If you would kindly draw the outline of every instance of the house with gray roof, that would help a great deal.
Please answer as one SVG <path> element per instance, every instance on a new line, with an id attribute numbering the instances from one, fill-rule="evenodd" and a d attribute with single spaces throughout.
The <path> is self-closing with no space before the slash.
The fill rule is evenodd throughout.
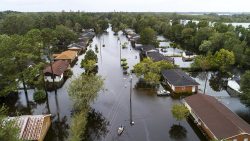
<path id="1" fill-rule="evenodd" d="M 174 93 L 181 93 L 185 92 L 192 93 L 197 93 L 198 91 L 198 89 L 199 83 L 198 83 L 188 75 L 180 69 L 165 69 L 167 70 L 162 70 L 162 72 L 161 72 L 165 83 L 169 86 Z"/>

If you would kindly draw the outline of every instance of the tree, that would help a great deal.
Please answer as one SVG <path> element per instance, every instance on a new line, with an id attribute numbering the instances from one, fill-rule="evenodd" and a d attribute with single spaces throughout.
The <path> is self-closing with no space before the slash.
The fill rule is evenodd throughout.
<path id="1" fill-rule="evenodd" d="M 147 45 L 151 44 L 152 45 L 158 44 L 157 43 L 156 33 L 152 28 L 148 27 L 144 29 L 143 29 L 141 33 L 140 34 L 141 38 L 140 39 L 142 44 Z"/>
<path id="2" fill-rule="evenodd" d="M 160 80 L 160 73 L 162 69 L 168 69 L 173 68 L 173 66 L 170 62 L 164 61 L 154 62 L 149 58 L 145 58 L 144 60 L 134 66 L 134 71 L 138 78 L 139 77 L 143 77 L 144 80 L 148 83 L 154 85 L 154 84 L 158 84 Z"/>
<path id="3" fill-rule="evenodd" d="M 229 67 L 235 63 L 235 57 L 233 52 L 223 49 L 221 49 L 221 50 L 215 53 L 214 57 L 214 61 L 217 68 L 220 68 L 218 69 L 222 72 L 226 72 L 228 68 Z"/>
<path id="4" fill-rule="evenodd" d="M 91 65 L 89 63 L 92 63 L 93 65 L 93 62 L 89 62 L 88 61 L 90 60 L 95 62 L 96 64 L 98 60 L 98 58 L 94 51 L 92 50 L 88 50 L 86 53 L 85 58 L 81 61 L 81 65 L 82 67 L 86 66 L 87 63 L 87 61 L 89 65 Z"/>
<path id="5" fill-rule="evenodd" d="M 55 31 L 54 30 L 57 39 L 58 41 L 57 47 L 58 46 L 59 46 L 59 50 L 61 46 L 63 50 L 64 49 L 73 41 L 76 40 L 76 35 L 72 30 L 65 26 L 61 25 L 57 25 Z"/>
<path id="6" fill-rule="evenodd" d="M 211 50 L 212 46 L 212 42 L 208 40 L 204 40 L 200 46 L 199 45 L 199 50 L 204 53 L 206 53 Z"/>
<path id="7" fill-rule="evenodd" d="M 93 72 L 93 71 L 96 67 L 96 61 L 94 60 L 87 60 L 87 61 L 82 64 L 81 64 L 83 68 L 85 68 L 86 75 L 87 74 L 91 73 L 89 72 Z"/>
<path id="8" fill-rule="evenodd" d="M 250 72 L 249 70 L 245 72 L 241 78 L 240 87 L 240 88 L 242 92 L 241 96 L 239 97 L 241 97 L 241 101 L 247 105 L 249 108 L 250 104 L 250 84 L 249 86 L 250 82 Z"/>
<path id="9" fill-rule="evenodd" d="M 85 131 L 85 127 L 87 123 L 86 119 L 88 114 L 89 108 L 90 103 L 94 101 L 97 96 L 98 92 L 102 89 L 103 85 L 103 79 L 99 76 L 98 76 L 91 74 L 87 75 L 85 74 L 72 81 L 69 87 L 68 92 L 71 99 L 73 99 L 75 112 L 72 119 L 70 131 L 71 135 L 69 140 L 74 141 L 80 141 L 84 139 L 83 135 Z"/>
<path id="10" fill-rule="evenodd" d="M 0 129 L 1 127 L 0 134 L 0 140 L 3 141 L 21 141 L 21 139 L 19 139 L 19 131 L 20 129 L 16 126 L 14 125 L 16 125 L 16 121 L 14 120 L 10 121 L 6 121 L 7 116 L 7 112 L 8 110 L 4 105 L 0 107 Z"/>
<path id="11" fill-rule="evenodd" d="M 174 104 L 172 107 L 171 111 L 174 118 L 175 118 L 179 121 L 184 119 L 187 118 L 188 114 L 189 116 L 189 111 L 184 105 L 180 104 Z"/>

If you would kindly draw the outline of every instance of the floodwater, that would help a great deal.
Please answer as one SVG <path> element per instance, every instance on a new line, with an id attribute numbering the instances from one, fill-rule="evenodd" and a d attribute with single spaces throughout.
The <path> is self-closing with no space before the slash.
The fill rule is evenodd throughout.
<path id="1" fill-rule="evenodd" d="M 181 55 L 182 57 L 182 54 L 184 50 L 178 48 L 174 48 L 170 47 L 170 45 L 171 41 L 167 40 L 164 36 L 160 35 L 157 36 L 157 40 L 158 40 L 160 44 L 159 46 L 162 47 L 166 47 L 166 52 L 162 52 L 160 48 L 159 51 L 159 52 L 164 55 L 167 56 L 172 56 L 171 59 L 172 57 L 175 61 L 175 65 L 177 65 L 181 68 L 190 68 L 193 61 L 183 61 Z"/>
<path id="2" fill-rule="evenodd" d="M 87 125 L 86 137 L 88 141 L 166 141 L 171 140 L 194 141 L 205 140 L 203 135 L 189 122 L 185 120 L 179 122 L 174 119 L 171 113 L 171 106 L 175 103 L 179 103 L 179 100 L 175 100 L 170 97 L 157 97 L 155 91 L 136 88 L 139 79 L 133 74 L 131 84 L 131 76 L 123 74 L 123 71 L 120 65 L 120 58 L 126 58 L 131 71 L 133 65 L 139 62 L 139 52 L 133 49 L 129 43 L 127 48 L 123 49 L 119 48 L 121 43 L 128 42 L 125 36 L 120 31 L 118 36 L 114 36 L 110 27 L 106 33 L 94 38 L 91 47 L 87 48 L 95 50 L 95 45 L 98 44 L 98 74 L 102 76 L 105 80 L 105 88 L 101 91 L 96 99 L 91 105 L 92 109 L 89 115 L 89 121 Z M 56 94 L 53 92 L 49 92 L 48 100 L 43 103 L 38 104 L 33 101 L 33 90 L 29 90 L 28 99 L 28 104 L 23 92 L 19 90 L 19 94 L 11 98 L 6 100 L 6 102 L 12 112 L 18 111 L 22 114 L 38 114 L 51 113 L 53 120 L 52 125 L 44 141 L 65 141 L 69 136 L 69 129 L 72 111 L 72 102 L 67 93 L 67 88 L 72 80 L 80 75 L 84 70 L 80 66 L 80 62 L 84 57 L 84 55 L 80 55 L 77 63 L 72 69 L 74 75 L 66 81 L 62 88 L 58 89 Z M 214 91 L 210 85 L 212 82 L 208 81 L 207 92 L 221 99 L 224 104 L 234 111 L 241 110 L 241 114 L 246 116 L 247 110 L 239 101 L 237 98 L 231 98 L 224 90 L 218 91 Z M 205 80 L 201 73 L 191 75 L 201 84 L 201 90 Z M 135 123 L 132 127 L 130 124 L 130 86 L 132 86 L 132 92 L 131 96 L 132 104 L 132 119 Z M 125 131 L 121 136 L 117 136 L 117 128 L 121 125 L 125 126 Z M 105 47 L 101 46 L 105 43 Z M 227 102 L 232 102 L 228 104 Z"/>

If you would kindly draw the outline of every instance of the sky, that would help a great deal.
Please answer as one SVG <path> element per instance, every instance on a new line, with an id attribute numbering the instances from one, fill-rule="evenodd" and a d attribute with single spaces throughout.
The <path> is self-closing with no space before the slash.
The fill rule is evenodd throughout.
<path id="1" fill-rule="evenodd" d="M 79 11 L 77 10 L 88 12 L 111 12 L 115 11 L 132 12 L 250 12 L 249 6 L 250 2 L 249 0 L 0 0 L 0 11 L 11 10 L 19 11 L 24 12 L 29 12 L 52 11 L 50 12 L 66 10 L 67 11 Z"/>

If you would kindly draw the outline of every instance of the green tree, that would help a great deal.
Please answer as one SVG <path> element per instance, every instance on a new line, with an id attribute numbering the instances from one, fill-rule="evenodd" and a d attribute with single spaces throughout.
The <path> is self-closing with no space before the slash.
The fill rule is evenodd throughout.
<path id="1" fill-rule="evenodd" d="M 1 106 L 0 109 L 0 129 L 1 127 L 0 134 L 0 140 L 3 141 L 21 141 L 21 139 L 19 139 L 19 133 L 20 129 L 19 128 L 14 125 L 16 125 L 16 121 L 12 120 L 13 121 L 6 121 L 7 117 L 7 113 L 8 109 L 4 106 Z"/>
<path id="2" fill-rule="evenodd" d="M 90 72 L 94 72 L 93 71 L 96 67 L 96 61 L 94 60 L 87 60 L 87 61 L 80 65 L 82 65 L 82 66 L 85 70 L 86 74 L 89 74 Z"/>
<path id="3" fill-rule="evenodd" d="M 170 63 L 166 61 L 162 61 L 156 62 L 153 61 L 149 58 L 145 58 L 144 60 L 134 66 L 134 71 L 137 76 L 137 77 L 141 77 L 148 83 L 154 85 L 154 84 L 158 84 L 160 80 L 160 73 L 162 69 L 168 69 L 173 68 L 173 65 Z"/>
<path id="4" fill-rule="evenodd" d="M 187 118 L 188 114 L 189 116 L 189 111 L 184 105 L 180 104 L 174 104 L 172 107 L 171 111 L 174 118 L 179 121 L 184 119 Z"/>
<path id="5" fill-rule="evenodd" d="M 221 50 L 215 53 L 214 57 L 214 61 L 217 68 L 219 68 L 220 71 L 225 72 L 226 72 L 229 67 L 235 63 L 235 57 L 233 52 L 223 49 L 221 49 Z"/>
<path id="6" fill-rule="evenodd" d="M 241 97 L 241 101 L 247 105 L 249 108 L 250 104 L 250 84 L 249 86 L 250 82 L 250 72 L 249 70 L 245 72 L 241 78 L 240 87 L 240 88 L 242 92 L 241 96 L 239 97 Z"/>
<path id="7" fill-rule="evenodd" d="M 152 45 L 156 45 L 157 43 L 156 33 L 152 28 L 148 27 L 144 29 L 143 29 L 141 33 L 140 34 L 141 38 L 140 39 L 142 44 L 147 45 L 151 44 Z"/>
<path id="8" fill-rule="evenodd" d="M 87 75 L 85 74 L 76 79 L 72 81 L 69 87 L 68 92 L 71 99 L 73 100 L 74 104 L 75 114 L 74 112 L 73 118 L 71 123 L 70 134 L 70 139 L 68 140 L 75 141 L 79 141 L 84 140 L 84 136 L 85 128 L 87 121 L 87 117 L 90 106 L 90 103 L 94 101 L 97 96 L 99 91 L 103 88 L 103 79 L 99 76 L 91 74 Z"/>
<path id="9" fill-rule="evenodd" d="M 88 50 L 86 53 L 85 57 L 81 62 L 81 66 L 84 67 L 84 64 L 88 63 L 86 62 L 90 60 L 97 62 L 98 61 L 98 57 L 97 56 L 93 50 Z"/>

